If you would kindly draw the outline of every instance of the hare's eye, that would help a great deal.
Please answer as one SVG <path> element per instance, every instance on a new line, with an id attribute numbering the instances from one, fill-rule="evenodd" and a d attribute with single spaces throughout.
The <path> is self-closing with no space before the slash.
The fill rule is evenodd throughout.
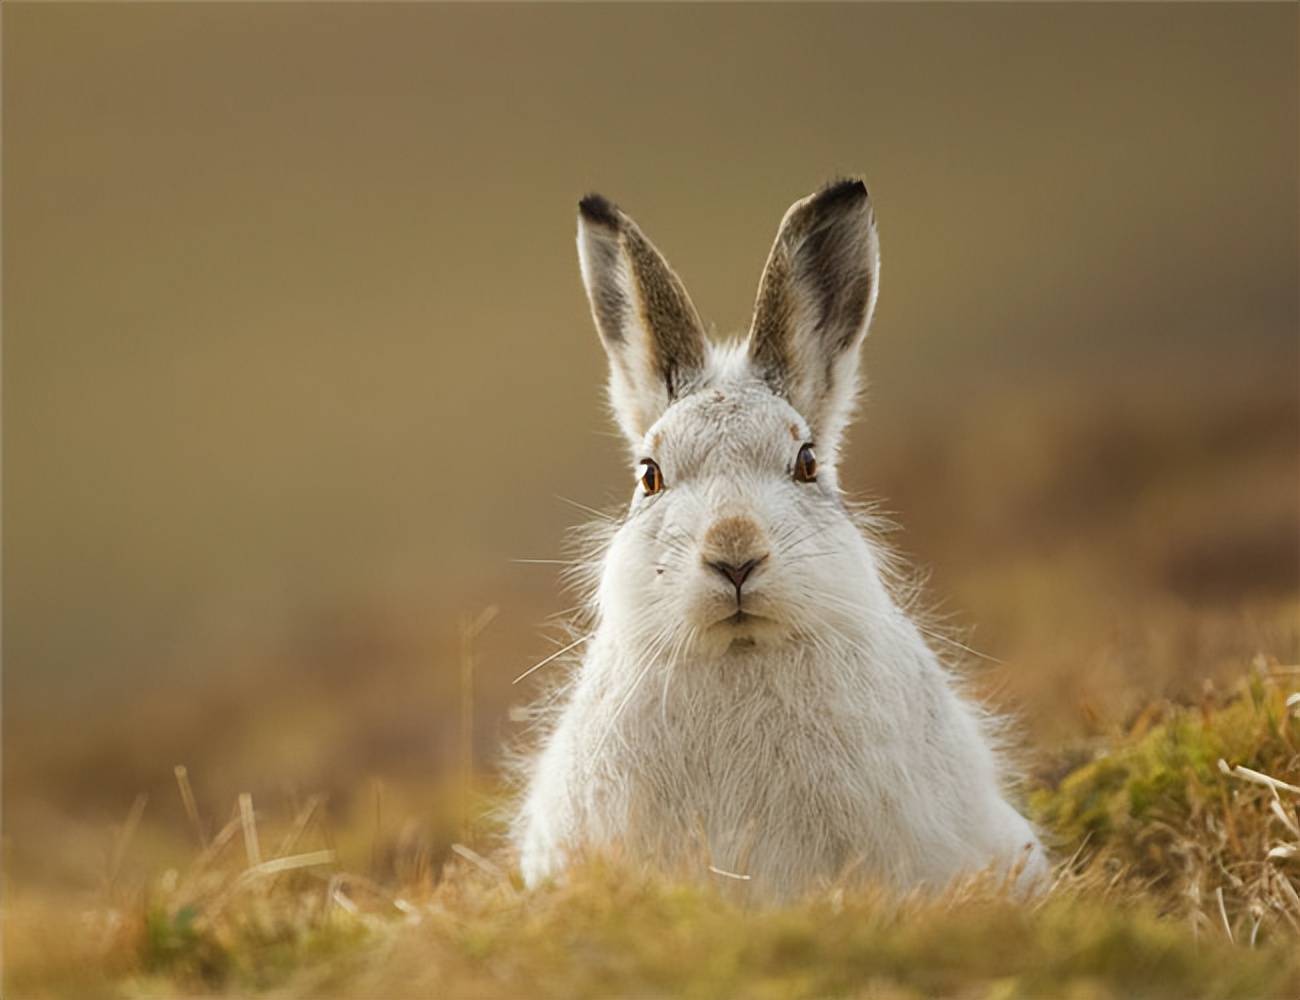
<path id="1" fill-rule="evenodd" d="M 662 473 L 657 463 L 650 459 L 644 459 L 641 464 L 641 475 L 640 480 L 646 495 L 653 495 L 661 492 L 664 488 Z"/>
<path id="2" fill-rule="evenodd" d="M 796 459 L 794 470 L 795 481 L 808 483 L 816 480 L 817 465 L 813 447 L 810 443 L 804 443 L 800 449 Z"/>

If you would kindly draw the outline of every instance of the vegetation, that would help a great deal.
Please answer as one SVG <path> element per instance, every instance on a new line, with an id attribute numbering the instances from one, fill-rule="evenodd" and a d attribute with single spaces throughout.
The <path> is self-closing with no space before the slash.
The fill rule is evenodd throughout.
<path id="1" fill-rule="evenodd" d="M 379 880 L 342 869 L 318 800 L 308 801 L 281 831 L 260 826 L 247 798 L 186 869 L 157 872 L 142 891 L 111 890 L 109 902 L 68 919 L 45 913 L 43 946 L 20 938 L 11 949 L 10 987 L 14 996 L 172 996 L 193 994 L 307 996 L 960 996 L 1188 997 L 1294 995 L 1300 985 L 1300 788 L 1276 776 L 1300 773 L 1300 672 L 1259 662 L 1230 696 L 1208 692 L 1200 705 L 1153 704 L 1135 720 L 1130 732 L 1032 790 L 1032 809 L 1062 852 L 1055 887 L 1042 898 L 1023 900 L 988 878 L 975 878 L 935 896 L 894 897 L 861 886 L 830 886 L 796 906 L 778 909 L 744 907 L 725 878 L 713 886 L 675 883 L 614 859 L 592 859 L 563 884 L 526 894 L 505 859 L 456 844 L 441 867 L 413 848 Z M 275 832 L 279 847 L 264 860 L 260 844 Z"/>

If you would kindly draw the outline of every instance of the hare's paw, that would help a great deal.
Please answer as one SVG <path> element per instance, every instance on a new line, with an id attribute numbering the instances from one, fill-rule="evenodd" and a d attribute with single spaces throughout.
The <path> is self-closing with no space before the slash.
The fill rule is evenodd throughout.
<path id="1" fill-rule="evenodd" d="M 1016 891 L 1033 894 L 1045 891 L 1048 887 L 1051 868 L 1050 861 L 1033 827 L 1009 805 L 1005 808 L 1010 815 L 999 865 L 1013 878 Z"/>
<path id="2" fill-rule="evenodd" d="M 526 831 L 522 840 L 519 860 L 520 870 L 526 886 L 531 889 L 545 883 L 553 878 L 564 869 L 566 862 L 565 854 L 558 843 L 543 831 L 533 827 Z"/>
<path id="3" fill-rule="evenodd" d="M 520 868 L 525 885 L 530 889 L 535 889 L 549 880 L 563 867 L 562 858 L 559 853 L 543 849 L 528 852 L 521 857 Z"/>

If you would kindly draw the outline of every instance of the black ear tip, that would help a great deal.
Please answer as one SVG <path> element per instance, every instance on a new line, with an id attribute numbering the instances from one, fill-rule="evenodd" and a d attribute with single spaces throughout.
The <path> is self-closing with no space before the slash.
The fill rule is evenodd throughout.
<path id="1" fill-rule="evenodd" d="M 869 199 L 869 193 L 865 183 L 861 178 L 848 178 L 830 182 L 816 195 L 816 201 L 825 207 L 836 206 L 846 206 Z"/>
<path id="2" fill-rule="evenodd" d="M 612 203 L 602 196 L 596 193 L 590 193 L 579 201 L 579 212 L 583 219 L 589 222 L 606 226 L 610 228 L 619 228 L 619 211 Z"/>

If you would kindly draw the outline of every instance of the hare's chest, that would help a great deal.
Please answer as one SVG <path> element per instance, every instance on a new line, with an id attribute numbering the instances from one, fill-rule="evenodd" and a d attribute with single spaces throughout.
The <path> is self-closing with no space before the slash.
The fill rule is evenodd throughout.
<path id="1" fill-rule="evenodd" d="M 760 866 L 763 855 L 803 858 L 826 865 L 835 865 L 860 837 L 877 795 L 864 781 L 866 746 L 860 720 L 817 698 L 791 699 L 781 691 L 760 689 L 738 692 L 689 691 L 690 700 L 658 705 L 655 716 L 644 720 L 630 746 L 637 748 L 622 777 L 628 793 L 628 827 L 635 840 L 652 841 L 656 851 L 677 843 L 687 852 L 707 849 L 711 864 L 744 868 Z"/>

